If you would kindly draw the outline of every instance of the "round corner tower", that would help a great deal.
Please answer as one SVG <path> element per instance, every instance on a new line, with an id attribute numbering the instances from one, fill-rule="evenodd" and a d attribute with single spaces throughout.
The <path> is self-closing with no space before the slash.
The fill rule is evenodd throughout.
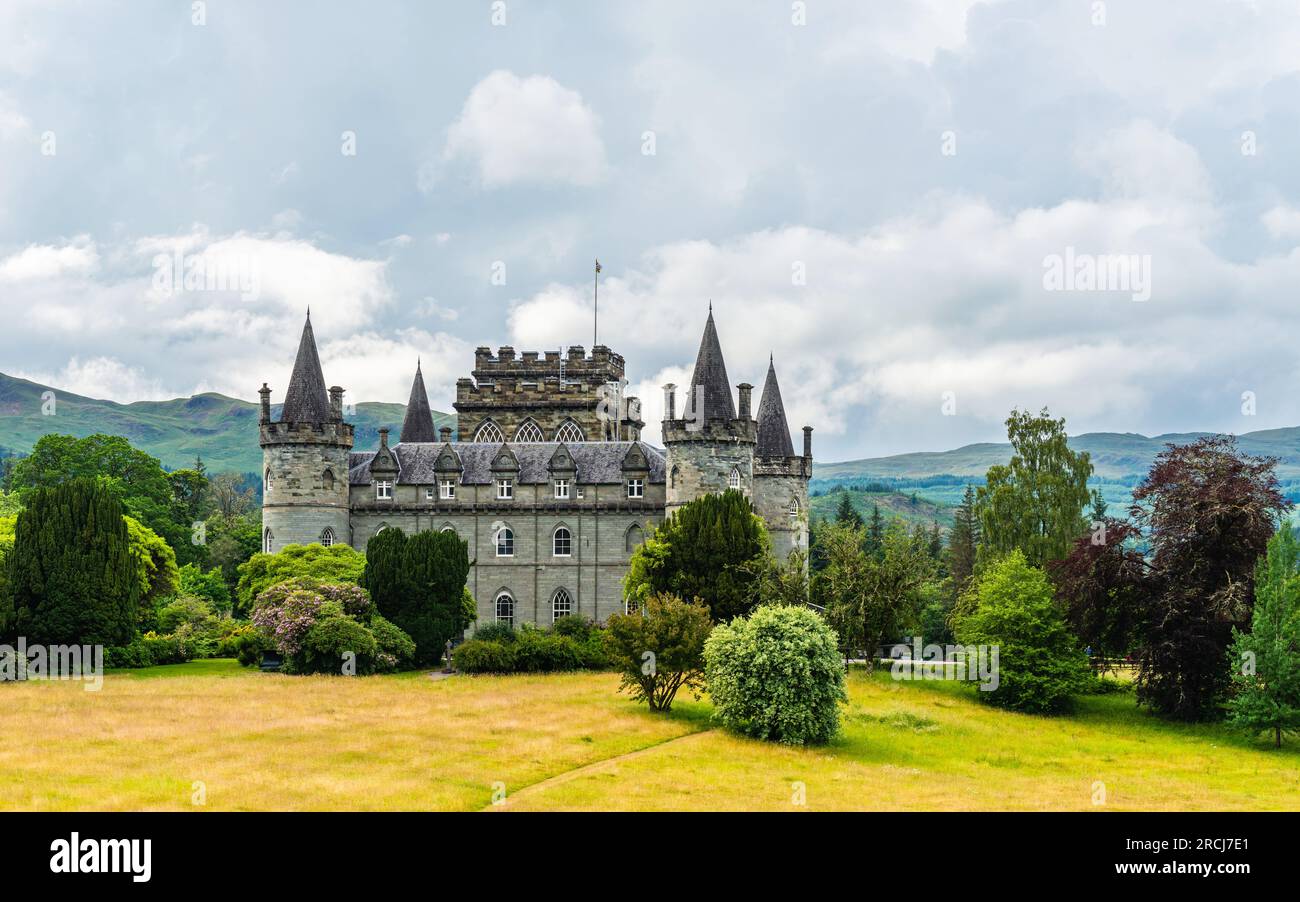
<path id="1" fill-rule="evenodd" d="M 750 414 L 751 385 L 739 385 L 739 415 L 734 404 L 713 316 L 710 309 L 681 418 L 676 417 L 676 385 L 665 385 L 665 417 L 662 424 L 662 434 L 667 453 L 666 513 L 670 515 L 679 507 L 704 495 L 736 489 L 752 500 L 754 489 L 754 454 L 758 436 L 757 424 Z"/>
<path id="2" fill-rule="evenodd" d="M 343 421 L 342 387 L 326 388 L 308 313 L 279 420 L 271 419 L 270 390 L 264 383 L 261 390 L 260 443 L 263 450 L 263 551 L 276 552 L 291 544 L 351 544 L 348 465 L 354 436 L 354 426 Z"/>
<path id="3" fill-rule="evenodd" d="M 803 454 L 795 455 L 773 361 L 770 359 L 758 415 L 758 438 L 755 456 L 754 506 L 766 522 L 777 561 L 785 561 L 793 550 L 808 553 L 810 515 L 808 491 L 812 470 L 811 426 L 803 427 Z"/>

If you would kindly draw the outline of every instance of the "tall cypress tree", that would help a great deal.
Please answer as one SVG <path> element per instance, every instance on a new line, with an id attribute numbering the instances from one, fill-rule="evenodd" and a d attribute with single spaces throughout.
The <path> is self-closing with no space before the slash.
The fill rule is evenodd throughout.
<path id="1" fill-rule="evenodd" d="M 753 566 L 770 552 L 770 543 L 764 526 L 748 499 L 734 489 L 724 493 L 704 495 L 678 508 L 656 531 L 651 541 L 638 548 L 633 557 L 656 556 L 651 565 L 639 569 L 634 562 L 633 571 L 644 571 L 648 586 L 627 586 L 630 595 L 669 593 L 690 600 L 698 597 L 708 606 L 714 621 L 723 621 L 748 613 L 759 601 L 761 567 Z"/>
<path id="2" fill-rule="evenodd" d="M 954 524 L 948 539 L 948 565 L 953 584 L 954 600 L 964 593 L 974 573 L 980 533 L 979 521 L 975 511 L 975 494 L 972 488 L 968 485 L 954 518 Z"/>
<path id="3" fill-rule="evenodd" d="M 864 524 L 861 516 L 854 507 L 847 489 L 841 489 L 841 495 L 836 514 L 836 524 L 856 529 Z"/>
<path id="4" fill-rule="evenodd" d="M 134 637 L 141 589 L 121 504 L 101 483 L 86 479 L 77 479 L 62 484 L 33 490 L 17 523 L 11 574 L 14 612 L 9 632 L 12 636 L 25 636 L 31 643 L 124 645 Z"/>
<path id="5" fill-rule="evenodd" d="M 461 602 L 470 567 L 467 543 L 452 532 L 424 531 L 408 537 L 398 529 L 389 528 L 371 539 L 366 548 L 367 562 L 362 584 L 369 592 L 380 614 L 405 631 L 416 644 L 416 660 L 421 664 L 437 663 L 447 641 L 459 635 L 465 628 Z"/>

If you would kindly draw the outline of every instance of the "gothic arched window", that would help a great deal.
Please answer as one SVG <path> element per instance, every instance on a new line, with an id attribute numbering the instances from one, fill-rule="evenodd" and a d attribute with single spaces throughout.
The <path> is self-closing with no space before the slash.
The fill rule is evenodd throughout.
<path id="1" fill-rule="evenodd" d="M 536 422 L 529 418 L 518 428 L 515 434 L 514 441 L 526 443 L 541 442 L 545 441 L 543 432 Z"/>
<path id="2" fill-rule="evenodd" d="M 513 598 L 508 591 L 503 591 L 496 597 L 495 608 L 496 621 L 514 627 L 514 617 L 515 603 Z"/>
<path id="3" fill-rule="evenodd" d="M 263 551 L 269 554 L 273 552 L 273 535 L 271 529 L 267 528 L 264 532 L 263 547 Z"/>
<path id="4" fill-rule="evenodd" d="M 741 474 L 737 468 L 732 468 L 728 478 L 728 487 L 731 489 L 741 489 Z"/>
<path id="5" fill-rule="evenodd" d="M 333 491 L 335 484 L 335 477 L 332 469 L 327 468 L 324 472 L 322 478 L 323 487 L 325 491 Z"/>
<path id="6" fill-rule="evenodd" d="M 584 434 L 578 425 L 571 420 L 567 420 L 556 432 L 555 441 L 559 442 L 572 443 L 576 442 L 580 443 L 585 441 Z"/>
<path id="7" fill-rule="evenodd" d="M 633 524 L 627 531 L 625 541 L 625 550 L 629 553 L 633 551 L 644 542 L 644 532 L 639 525 Z"/>
<path id="8" fill-rule="evenodd" d="M 560 588 L 556 592 L 553 598 L 553 622 L 563 617 L 572 615 L 573 611 L 573 602 L 571 596 L 564 588 Z"/>
<path id="9" fill-rule="evenodd" d="M 264 476 L 264 491 L 269 492 L 272 487 L 272 478 L 269 466 L 265 471 Z"/>
<path id="10" fill-rule="evenodd" d="M 493 443 L 500 443 L 504 441 L 504 436 L 500 429 L 491 419 L 482 422 L 475 434 L 474 439 L 475 442 Z"/>
<path id="11" fill-rule="evenodd" d="M 497 533 L 496 538 L 496 557 L 510 557 L 514 555 L 514 534 L 511 528 L 503 526 Z"/>
<path id="12" fill-rule="evenodd" d="M 335 542 L 335 535 L 332 528 L 326 527 L 323 531 L 320 538 L 320 544 L 325 547 L 331 547 Z"/>

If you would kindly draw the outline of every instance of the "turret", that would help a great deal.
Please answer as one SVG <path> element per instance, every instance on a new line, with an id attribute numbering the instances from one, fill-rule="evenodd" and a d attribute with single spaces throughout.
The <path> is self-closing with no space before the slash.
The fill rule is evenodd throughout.
<path id="1" fill-rule="evenodd" d="M 808 484 L 811 474 L 811 427 L 804 427 L 804 455 L 796 456 L 791 438 L 774 364 L 771 357 L 758 412 L 758 434 L 754 470 L 754 505 L 767 524 L 775 555 L 781 561 L 793 550 L 808 551 Z"/>
<path id="2" fill-rule="evenodd" d="M 351 544 L 348 486 L 348 464 L 354 436 L 353 426 L 342 421 L 343 388 L 336 386 L 327 391 L 308 312 L 279 420 L 271 421 L 270 390 L 265 382 L 261 390 L 260 442 L 264 458 L 263 529 L 262 550 L 275 552 L 290 544 Z"/>
<path id="3" fill-rule="evenodd" d="M 740 388 L 741 414 L 737 416 L 713 314 L 710 307 L 691 380 L 685 391 L 686 405 L 680 416 L 676 415 L 675 385 L 665 386 L 665 418 L 662 424 L 663 440 L 667 449 L 668 483 L 666 493 L 667 513 L 702 495 L 736 489 L 750 497 L 753 487 L 754 450 L 757 440 L 757 424 L 749 414 L 749 386 L 743 383 Z"/>

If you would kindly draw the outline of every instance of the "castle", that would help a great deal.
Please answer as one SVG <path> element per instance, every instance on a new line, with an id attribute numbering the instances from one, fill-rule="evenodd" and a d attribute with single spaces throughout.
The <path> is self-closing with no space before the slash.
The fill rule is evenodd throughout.
<path id="1" fill-rule="evenodd" d="M 477 348 L 472 378 L 458 379 L 456 397 L 457 430 L 435 428 L 419 364 L 397 442 L 382 427 L 377 450 L 353 451 L 354 426 L 344 421 L 343 388 L 326 386 L 308 313 L 279 419 L 273 421 L 269 386 L 261 386 L 260 443 L 264 456 L 263 549 L 272 553 L 290 544 L 343 543 L 359 549 L 384 528 L 452 530 L 468 542 L 474 565 L 468 586 L 478 603 L 478 623 L 547 624 L 569 613 L 600 621 L 625 609 L 622 586 L 631 552 L 677 508 L 702 494 L 738 490 L 748 497 L 765 521 L 778 559 L 808 545 L 808 482 L 812 468 L 811 427 L 803 427 L 803 454 L 795 455 L 772 359 L 755 419 L 751 411 L 752 384 L 740 383 L 734 400 L 711 308 L 679 417 L 676 385 L 665 385 L 664 450 L 641 441 L 640 399 L 625 396 L 624 359 L 603 345 L 558 352 L 516 354 L 512 347 Z"/>

